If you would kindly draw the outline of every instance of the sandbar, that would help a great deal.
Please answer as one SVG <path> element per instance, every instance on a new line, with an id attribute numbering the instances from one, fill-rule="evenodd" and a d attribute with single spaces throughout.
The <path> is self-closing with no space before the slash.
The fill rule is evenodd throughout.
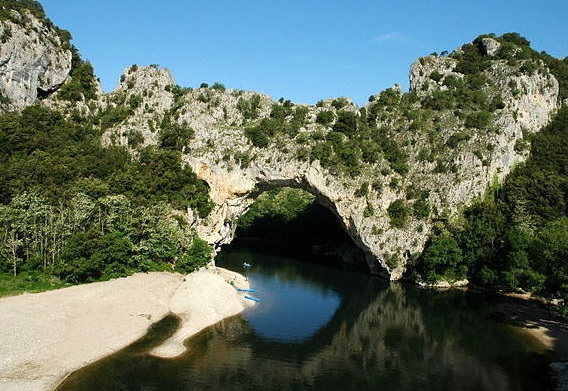
<path id="1" fill-rule="evenodd" d="M 210 267 L 201 269 L 188 275 L 162 272 L 140 273 L 124 278 L 75 286 L 53 291 L 0 298 L 0 389 L 21 391 L 52 390 L 67 376 L 74 371 L 121 349 L 141 338 L 151 325 L 172 312 L 183 320 L 175 334 L 151 353 L 163 357 L 172 357 L 184 353 L 183 341 L 204 328 L 230 316 L 235 315 L 254 303 L 244 298 L 234 287 L 249 287 L 243 276 L 221 268 Z"/>

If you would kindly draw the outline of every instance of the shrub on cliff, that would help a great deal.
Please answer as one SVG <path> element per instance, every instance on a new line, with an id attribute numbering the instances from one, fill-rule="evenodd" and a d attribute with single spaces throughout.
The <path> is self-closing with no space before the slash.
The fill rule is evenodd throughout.
<path id="1" fill-rule="evenodd" d="M 93 67 L 88 61 L 82 60 L 76 49 L 73 47 L 72 67 L 70 73 L 70 78 L 58 91 L 57 98 L 63 100 L 71 101 L 90 100 L 96 98 L 96 85 Z"/>
<path id="2" fill-rule="evenodd" d="M 409 207 L 403 199 L 397 199 L 388 206 L 387 211 L 390 218 L 391 224 L 393 227 L 400 228 L 404 227 L 409 217 L 411 211 Z"/>
<path id="3" fill-rule="evenodd" d="M 332 111 L 328 110 L 319 111 L 316 117 L 316 123 L 317 123 L 323 126 L 327 126 L 331 124 L 332 123 L 334 119 L 334 115 Z"/>

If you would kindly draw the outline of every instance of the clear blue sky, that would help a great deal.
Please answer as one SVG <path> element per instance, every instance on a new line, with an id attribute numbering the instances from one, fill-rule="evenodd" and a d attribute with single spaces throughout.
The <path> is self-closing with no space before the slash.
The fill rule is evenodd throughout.
<path id="1" fill-rule="evenodd" d="M 184 87 L 194 87 L 203 82 L 219 82 L 230 88 L 253 90 L 269 94 L 275 99 L 282 97 L 298 103 L 316 103 L 319 99 L 346 96 L 363 105 L 372 94 L 398 83 L 408 90 L 408 71 L 411 63 L 419 57 L 433 52 L 450 51 L 482 34 L 493 33 L 517 32 L 531 41 L 533 48 L 560 58 L 568 57 L 568 0 L 484 0 L 474 1 L 452 0 L 370 0 L 359 1 L 315 0 L 94 0 L 40 0 L 47 14 L 59 27 L 69 30 L 74 37 L 73 42 L 84 58 L 92 63 L 105 91 L 114 90 L 124 68 L 133 64 L 144 65 L 157 64 L 170 70 L 177 84 Z"/>

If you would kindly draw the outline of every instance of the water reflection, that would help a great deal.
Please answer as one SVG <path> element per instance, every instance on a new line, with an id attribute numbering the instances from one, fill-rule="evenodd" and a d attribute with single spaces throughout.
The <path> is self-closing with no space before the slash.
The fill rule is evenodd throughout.
<path id="1" fill-rule="evenodd" d="M 341 295 L 333 289 L 332 285 L 325 284 L 325 280 L 317 279 L 317 275 L 327 275 L 327 268 L 319 265 L 310 265 L 288 258 L 271 255 L 264 255 L 261 261 L 254 263 L 254 267 L 243 269 L 255 291 L 253 295 L 261 300 L 259 304 L 245 312 L 244 316 L 258 337 L 271 341 L 290 343 L 298 343 L 308 339 L 329 322 L 339 307 L 341 300 Z M 233 251 L 220 262 L 222 266 L 238 270 L 242 264 L 259 256 L 248 251 Z"/>
<path id="2" fill-rule="evenodd" d="M 340 300 L 339 296 L 330 290 L 324 291 L 311 289 L 303 284 L 286 282 L 279 279 L 267 280 L 261 277 L 252 277 L 256 287 L 256 296 L 262 298 L 261 304 L 257 305 L 253 310 L 246 312 L 245 317 L 257 335 L 265 339 L 283 342 L 300 342 L 309 338 L 322 327 L 327 324 L 339 306 Z M 269 286 L 273 289 L 265 289 Z M 311 298 L 306 301 L 306 297 Z"/>
<path id="3" fill-rule="evenodd" d="M 280 269 L 263 257 L 257 260 L 249 277 L 259 285 L 258 295 L 266 298 L 253 311 L 227 319 L 207 329 L 186 341 L 187 352 L 176 360 L 165 360 L 145 355 L 142 348 L 130 348 L 75 373 L 60 389 L 65 390 L 125 389 L 140 390 L 364 390 L 370 389 L 405 390 L 547 390 L 545 366 L 546 358 L 537 344 L 523 333 L 491 319 L 492 298 L 465 292 L 438 292 L 422 291 L 411 285 L 391 284 L 369 276 L 285 262 Z M 276 317 L 269 309 L 279 303 L 270 303 L 269 284 L 271 280 L 294 288 L 303 281 L 311 287 L 303 289 L 305 302 L 314 299 L 326 303 L 322 298 L 335 298 L 339 300 L 323 311 L 325 323 L 310 321 L 305 323 L 314 326 L 299 339 L 275 338 L 255 316 Z M 105 388 L 104 380 L 114 378 Z M 242 260 L 237 256 L 235 265 Z"/>

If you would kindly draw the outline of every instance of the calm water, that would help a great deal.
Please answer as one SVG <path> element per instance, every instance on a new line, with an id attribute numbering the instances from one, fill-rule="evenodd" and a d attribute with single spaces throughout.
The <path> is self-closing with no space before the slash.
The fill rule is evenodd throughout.
<path id="1" fill-rule="evenodd" d="M 260 254 L 242 248 L 225 254 L 218 265 L 245 273 L 242 264 L 246 260 L 254 265 L 245 271 L 260 302 L 245 313 L 222 321 L 186 341 L 188 352 L 176 359 L 161 359 L 147 355 L 147 351 L 173 332 L 178 324 L 176 318 L 170 317 L 160 322 L 141 340 L 120 352 L 76 372 L 61 386 L 62 390 L 380 390 L 547 390 L 547 357 L 538 344 L 524 333 L 491 319 L 493 299 L 483 295 L 457 291 L 435 292 L 421 290 L 412 285 L 393 284 L 362 274 L 352 273 L 286 258 Z"/>

